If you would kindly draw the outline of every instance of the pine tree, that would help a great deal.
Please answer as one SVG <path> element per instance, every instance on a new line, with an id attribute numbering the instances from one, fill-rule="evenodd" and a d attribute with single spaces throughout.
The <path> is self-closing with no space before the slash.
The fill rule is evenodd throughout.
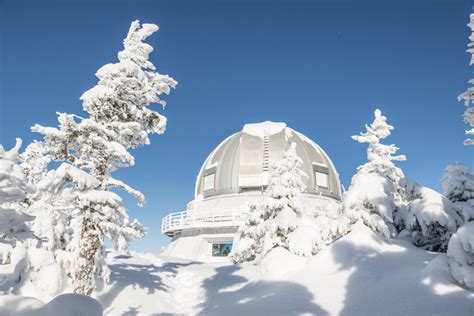
<path id="1" fill-rule="evenodd" d="M 27 194 L 33 191 L 32 187 L 28 185 L 23 171 L 18 162 L 18 152 L 22 143 L 21 139 L 16 139 L 16 145 L 10 150 L 6 152 L 0 144 L 0 243 L 6 243 L 14 247 L 18 241 L 23 241 L 28 238 L 32 238 L 32 233 L 28 228 L 26 223 L 34 218 L 15 208 L 11 203 L 19 202 L 25 198 Z"/>
<path id="2" fill-rule="evenodd" d="M 443 195 L 429 188 L 423 186 L 411 180 L 405 179 L 404 184 L 406 196 L 406 212 L 403 213 L 403 219 L 404 229 L 400 232 L 399 237 L 404 237 L 411 240 L 416 246 L 433 251 L 445 252 L 447 248 L 449 240 L 462 223 L 462 219 L 458 212 L 456 205 Z"/>
<path id="3" fill-rule="evenodd" d="M 58 182 L 56 187 L 53 191 L 51 187 L 43 184 L 52 181 L 51 177 L 52 173 L 48 171 L 48 166 L 51 160 L 44 152 L 43 144 L 35 141 L 26 147 L 25 151 L 20 156 L 21 164 L 28 183 L 36 189 L 33 194 L 28 194 L 22 202 L 22 204 L 27 212 L 35 216 L 35 220 L 30 223 L 31 228 L 40 238 L 38 246 L 48 251 L 65 250 L 68 239 L 68 234 L 67 230 L 69 213 L 70 209 L 66 192 L 71 191 L 69 188 L 64 193 Z M 36 244 L 31 246 L 35 248 Z"/>
<path id="4" fill-rule="evenodd" d="M 361 219 L 365 224 L 376 232 L 387 238 L 396 233 L 394 218 L 397 207 L 401 206 L 403 202 L 403 189 L 399 181 L 405 177 L 401 169 L 395 166 L 394 161 L 403 161 L 407 158 L 403 155 L 395 155 L 399 148 L 394 145 L 386 145 L 379 142 L 388 137 L 394 127 L 386 123 L 387 119 L 378 108 L 374 113 L 375 118 L 370 126 L 366 125 L 366 132 L 351 137 L 358 142 L 368 144 L 367 155 L 368 162 L 358 168 L 358 172 L 352 179 L 351 186 L 344 196 L 343 202 L 344 210 L 344 214 L 340 221 L 339 229 L 341 235 L 345 234 L 350 231 L 351 226 Z"/>
<path id="5" fill-rule="evenodd" d="M 469 289 L 474 291 L 474 218 L 474 176 L 472 172 L 468 167 L 461 164 L 450 164 L 446 169 L 443 184 L 444 191 L 448 198 L 456 204 L 460 209 L 465 222 L 450 239 L 448 246 L 447 253 L 450 273 L 457 282 Z M 474 107 L 470 106 L 474 103 L 474 78 L 468 82 L 472 85 L 464 92 L 457 97 L 459 101 L 463 100 L 465 105 L 468 107 L 464 113 L 464 121 L 472 127 L 464 133 L 469 137 L 474 135 Z M 471 13 L 469 27 L 471 31 L 470 40 L 467 52 L 471 54 L 470 66 L 474 65 L 474 13 Z M 474 138 L 467 138 L 464 142 L 465 145 L 474 145 Z"/>
<path id="6" fill-rule="evenodd" d="M 470 221 L 461 226 L 455 234 L 451 238 L 449 242 L 447 253 L 449 269 L 454 279 L 460 284 L 466 287 L 472 291 L 474 291 L 474 221 Z"/>
<path id="7" fill-rule="evenodd" d="M 118 53 L 119 62 L 105 65 L 97 71 L 98 84 L 83 94 L 81 98 L 85 112 L 90 115 L 85 119 L 72 114 L 58 113 L 58 128 L 34 125 L 32 130 L 43 135 L 43 140 L 37 143 L 42 153 L 52 161 L 67 162 L 69 167 L 62 167 L 68 170 L 81 170 L 89 174 L 88 180 L 80 186 L 66 170 L 56 170 L 56 174 L 50 176 L 73 183 L 73 190 L 63 184 L 58 192 L 64 192 L 67 188 L 72 217 L 70 224 L 74 232 L 70 247 L 78 257 L 72 276 L 75 292 L 89 295 L 95 287 L 94 279 L 97 275 L 107 281 L 108 270 L 104 260 L 104 238 L 112 239 L 119 250 L 126 250 L 129 241 L 144 235 L 144 230 L 137 221 L 129 222 L 127 213 L 120 196 L 110 190 L 114 188 L 121 188 L 138 199 L 139 206 L 144 203 L 143 195 L 123 182 L 112 177 L 112 173 L 118 169 L 134 165 L 134 158 L 127 150 L 151 143 L 148 137 L 150 133 L 163 133 L 166 126 L 166 118 L 148 106 L 153 103 L 165 105 L 160 96 L 167 93 L 178 84 L 171 77 L 158 73 L 148 58 L 153 48 L 142 41 L 159 29 L 155 24 L 142 24 L 134 20 L 124 41 L 124 50 Z"/>
<path id="8" fill-rule="evenodd" d="M 393 155 L 400 149 L 393 144 L 389 145 L 381 144 L 380 141 L 391 135 L 391 131 L 395 128 L 387 123 L 387 118 L 383 116 L 380 110 L 376 109 L 374 113 L 375 118 L 371 125 L 366 127 L 366 132 L 351 137 L 359 143 L 368 143 L 367 156 L 368 162 L 358 168 L 359 173 L 377 173 L 385 177 L 396 186 L 399 184 L 400 179 L 404 178 L 404 174 L 400 168 L 396 167 L 393 161 L 405 161 L 406 157 L 403 155 Z"/>
<path id="9" fill-rule="evenodd" d="M 247 261 L 253 261 L 260 255 L 262 246 L 261 242 L 265 232 L 264 227 L 264 218 L 263 209 L 256 204 L 249 204 L 249 215 L 244 224 L 239 229 L 236 237 L 234 241 L 233 250 L 230 256 L 234 263 L 239 263 Z"/>
<path id="10" fill-rule="evenodd" d="M 457 163 L 448 165 L 444 173 L 443 184 L 444 193 L 448 199 L 454 203 L 459 208 L 464 219 L 466 221 L 474 220 L 474 174 L 470 168 L 463 164 Z"/>
<path id="11" fill-rule="evenodd" d="M 303 208 L 301 194 L 306 188 L 302 180 L 306 175 L 301 169 L 302 161 L 298 156 L 296 150 L 296 144 L 292 143 L 284 155 L 283 159 L 275 164 L 271 173 L 263 202 L 256 206 L 250 206 L 250 214 L 245 224 L 239 228 L 236 241 L 232 255 L 232 261 L 237 262 L 259 260 L 275 247 L 282 247 L 297 255 L 308 256 L 315 253 L 321 245 L 318 228 L 314 220 Z"/>
<path id="12" fill-rule="evenodd" d="M 474 79 L 471 79 L 469 82 L 471 85 L 467 90 L 458 96 L 458 100 L 460 101 L 462 100 L 467 107 L 468 107 L 464 113 L 464 119 L 465 123 L 470 125 L 471 129 L 466 130 L 465 134 L 469 137 L 474 135 L 474 108 L 471 106 L 474 102 L 474 86 Z M 467 52 L 471 54 L 470 66 L 474 64 L 474 13 L 470 15 L 470 22 L 468 26 L 471 30 L 470 41 Z M 468 138 L 463 142 L 467 145 L 474 145 L 474 138 Z"/>

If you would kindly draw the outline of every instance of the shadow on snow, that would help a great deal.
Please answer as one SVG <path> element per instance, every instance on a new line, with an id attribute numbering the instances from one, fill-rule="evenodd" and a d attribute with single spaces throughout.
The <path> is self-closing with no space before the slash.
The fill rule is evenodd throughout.
<path id="1" fill-rule="evenodd" d="M 274 281 L 262 280 L 254 282 L 249 282 L 246 278 L 233 274 L 242 268 L 238 265 L 230 265 L 216 268 L 216 274 L 204 280 L 202 286 L 206 292 L 206 303 L 200 314 L 205 315 L 254 315 L 258 314 L 275 315 L 300 315 L 305 313 L 313 315 L 327 315 L 328 313 L 315 303 L 313 295 L 303 286 L 296 283 L 285 281 Z"/>

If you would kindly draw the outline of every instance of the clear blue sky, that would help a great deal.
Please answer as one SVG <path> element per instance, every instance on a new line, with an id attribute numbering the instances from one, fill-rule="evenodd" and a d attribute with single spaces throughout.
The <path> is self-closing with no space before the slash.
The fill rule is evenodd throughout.
<path id="1" fill-rule="evenodd" d="M 363 130 L 365 123 L 371 122 L 374 108 L 379 107 L 396 129 L 388 141 L 398 145 L 409 160 L 399 164 L 410 178 L 440 191 L 442 171 L 448 163 L 461 162 L 474 166 L 474 147 L 462 146 L 466 126 L 462 121 L 463 106 L 455 97 L 465 89 L 473 71 L 468 66 L 469 56 L 465 52 L 469 31 L 466 26 L 471 8 L 470 1 L 347 1 L 75 1 L 0 1 L 1 58 L 0 71 L 0 142 L 10 147 L 19 136 L 27 143 L 36 137 L 28 131 L 34 123 L 56 126 L 56 111 L 82 114 L 80 95 L 96 83 L 94 72 L 105 63 L 114 62 L 130 23 L 134 19 L 159 24 L 161 30 L 148 40 L 156 48 L 151 57 L 160 72 L 169 74 L 179 81 L 178 88 L 167 98 L 168 106 L 163 112 L 169 119 L 168 130 L 164 135 L 152 137 L 152 144 L 134 151 L 136 166 L 120 171 L 115 175 L 146 193 L 147 204 L 141 209 L 129 198 L 125 198 L 132 217 L 136 217 L 149 228 L 149 236 L 132 244 L 132 250 L 157 251 L 169 240 L 160 234 L 161 217 L 169 212 L 184 210 L 187 202 L 193 198 L 195 178 L 205 158 L 220 141 L 247 123 L 267 120 L 282 121 L 318 142 L 329 154 L 339 171 L 343 183 L 347 188 L 357 166 L 366 161 L 366 147 L 351 140 L 350 136 Z"/>

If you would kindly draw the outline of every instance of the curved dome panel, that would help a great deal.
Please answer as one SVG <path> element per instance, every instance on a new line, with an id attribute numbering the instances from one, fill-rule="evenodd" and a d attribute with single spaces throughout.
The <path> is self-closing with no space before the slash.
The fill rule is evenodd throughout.
<path id="1" fill-rule="evenodd" d="M 320 195 L 338 200 L 341 200 L 341 188 L 338 174 L 331 160 L 321 147 L 304 135 L 288 127 L 283 123 L 267 122 L 252 124 L 246 124 L 241 132 L 236 133 L 227 138 L 210 154 L 204 163 L 197 178 L 195 193 L 195 198 L 205 198 L 225 194 L 252 191 L 264 191 L 273 164 L 282 158 L 284 153 L 293 141 L 296 145 L 297 153 L 303 162 L 302 170 L 309 176 L 304 179 L 307 194 Z"/>

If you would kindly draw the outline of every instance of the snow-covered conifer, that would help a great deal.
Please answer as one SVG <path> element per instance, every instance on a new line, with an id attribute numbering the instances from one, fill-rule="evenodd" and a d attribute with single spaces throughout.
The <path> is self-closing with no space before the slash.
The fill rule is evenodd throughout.
<path id="1" fill-rule="evenodd" d="M 433 190 L 418 184 L 413 181 L 405 179 L 402 184 L 405 188 L 407 202 L 406 207 L 406 211 L 403 215 L 403 221 L 405 228 L 400 234 L 400 237 L 404 237 L 409 239 L 417 246 L 429 250 L 445 252 L 447 248 L 449 240 L 452 235 L 463 222 L 461 217 L 458 213 L 458 207 L 443 195 Z"/>
<path id="2" fill-rule="evenodd" d="M 443 182 L 444 195 L 455 204 L 460 210 L 465 221 L 474 220 L 474 174 L 470 168 L 463 164 L 457 163 L 448 165 L 444 173 Z"/>
<path id="3" fill-rule="evenodd" d="M 21 167 L 18 162 L 18 152 L 22 143 L 21 139 L 16 139 L 16 145 L 10 150 L 6 152 L 0 144 L 0 243 L 7 243 L 13 246 L 19 241 L 23 240 L 32 236 L 31 232 L 25 224 L 34 218 L 19 210 L 11 205 L 12 203 L 19 202 L 25 198 L 28 193 L 32 192 L 32 187 L 27 184 L 26 178 Z"/>
<path id="4" fill-rule="evenodd" d="M 376 173 L 385 177 L 394 184 L 396 190 L 399 185 L 399 181 L 404 177 L 403 171 L 394 164 L 394 161 L 403 161 L 407 158 L 403 155 L 394 155 L 400 149 L 393 144 L 387 145 L 380 143 L 380 141 L 390 136 L 394 127 L 388 124 L 386 116 L 383 116 L 380 110 L 376 109 L 374 113 L 375 118 L 370 126 L 366 125 L 366 132 L 351 137 L 359 143 L 368 143 L 367 154 L 368 162 L 358 168 L 358 173 Z"/>
<path id="5" fill-rule="evenodd" d="M 457 282 L 473 291 L 474 289 L 474 221 L 470 221 L 461 226 L 455 234 L 451 238 L 449 242 L 447 252 L 449 268 L 452 275 Z"/>
<path id="6" fill-rule="evenodd" d="M 232 260 L 236 263 L 255 260 L 260 253 L 262 245 L 261 243 L 265 230 L 263 224 L 264 220 L 262 208 L 255 204 L 249 204 L 249 215 L 244 224 L 239 229 L 234 241 L 233 250 L 230 256 Z"/>
<path id="7" fill-rule="evenodd" d="M 65 181 L 73 184 L 72 188 L 66 185 L 52 186 L 53 191 L 61 188 L 59 192 L 67 191 L 72 217 L 70 224 L 74 231 L 71 243 L 77 258 L 72 276 L 75 292 L 89 295 L 95 286 L 94 279 L 97 275 L 107 281 L 108 271 L 104 261 L 104 238 L 110 238 L 120 250 L 126 250 L 130 240 L 143 236 L 144 230 L 137 221 L 130 222 L 121 198 L 110 189 L 120 188 L 137 198 L 140 206 L 145 202 L 142 194 L 125 183 L 112 177 L 112 173 L 117 169 L 134 165 L 134 158 L 127 150 L 151 143 L 148 137 L 150 133 L 163 133 L 166 126 L 166 118 L 148 106 L 153 103 L 165 105 L 160 96 L 167 93 L 178 84 L 171 77 L 158 73 L 148 58 L 153 48 L 142 41 L 159 29 L 155 24 L 142 24 L 134 20 L 124 41 L 124 50 L 118 53 L 119 62 L 105 65 L 96 72 L 99 83 L 82 95 L 83 107 L 90 117 L 82 118 L 72 114 L 58 113 L 59 127 L 44 127 L 38 124 L 32 127 L 33 131 L 43 134 L 43 140 L 37 143 L 42 153 L 52 161 L 67 162 L 47 176 L 54 180 Z M 89 174 L 80 176 L 83 181 L 76 181 L 80 171 Z"/>
<path id="8" fill-rule="evenodd" d="M 466 139 L 464 143 L 467 145 L 474 145 L 474 138 L 470 138 L 474 135 L 474 107 L 470 106 L 474 103 L 474 79 L 471 79 L 469 82 L 471 85 L 467 90 L 458 96 L 458 100 L 460 101 L 462 100 L 467 107 L 468 107 L 464 113 L 464 120 L 466 124 L 470 125 L 471 129 L 465 131 L 469 138 Z M 470 22 L 468 26 L 471 30 L 470 41 L 467 52 L 471 54 L 470 66 L 474 64 L 474 12 L 470 16 Z"/>
<path id="9" fill-rule="evenodd" d="M 393 185 L 388 179 L 377 173 L 359 173 L 353 176 L 351 185 L 348 191 L 344 194 L 343 201 L 344 212 L 340 219 L 337 227 L 340 236 L 344 235 L 351 231 L 351 227 L 357 222 L 361 220 L 365 225 L 369 227 L 375 232 L 388 239 L 393 234 L 393 214 L 395 209 L 395 205 L 392 193 L 394 189 Z"/>
<path id="10" fill-rule="evenodd" d="M 281 247 L 287 249 L 294 254 L 304 256 L 309 256 L 315 253 L 322 244 L 319 234 L 319 230 L 313 217 L 307 214 L 303 207 L 300 194 L 306 189 L 301 178 L 307 176 L 301 169 L 302 161 L 298 156 L 296 150 L 296 144 L 292 143 L 284 155 L 283 159 L 275 164 L 271 173 L 263 202 L 257 206 L 251 206 L 250 216 L 246 222 L 239 230 L 232 256 L 234 262 L 249 261 L 262 258 L 274 247 Z"/>
<path id="11" fill-rule="evenodd" d="M 358 168 L 358 172 L 352 179 L 351 186 L 344 196 L 343 202 L 344 208 L 344 213 L 338 225 L 341 234 L 345 234 L 350 231 L 350 227 L 358 221 L 361 220 L 376 232 L 387 238 L 396 233 L 394 219 L 397 208 L 403 204 L 403 189 L 400 185 L 400 181 L 404 176 L 402 170 L 395 165 L 393 161 L 402 161 L 406 159 L 404 155 L 395 155 L 398 149 L 395 145 L 386 145 L 379 142 L 388 137 L 394 127 L 386 123 L 387 119 L 378 108 L 374 113 L 375 118 L 370 126 L 366 125 L 366 132 L 351 137 L 358 142 L 368 144 L 367 155 L 368 162 Z"/>

